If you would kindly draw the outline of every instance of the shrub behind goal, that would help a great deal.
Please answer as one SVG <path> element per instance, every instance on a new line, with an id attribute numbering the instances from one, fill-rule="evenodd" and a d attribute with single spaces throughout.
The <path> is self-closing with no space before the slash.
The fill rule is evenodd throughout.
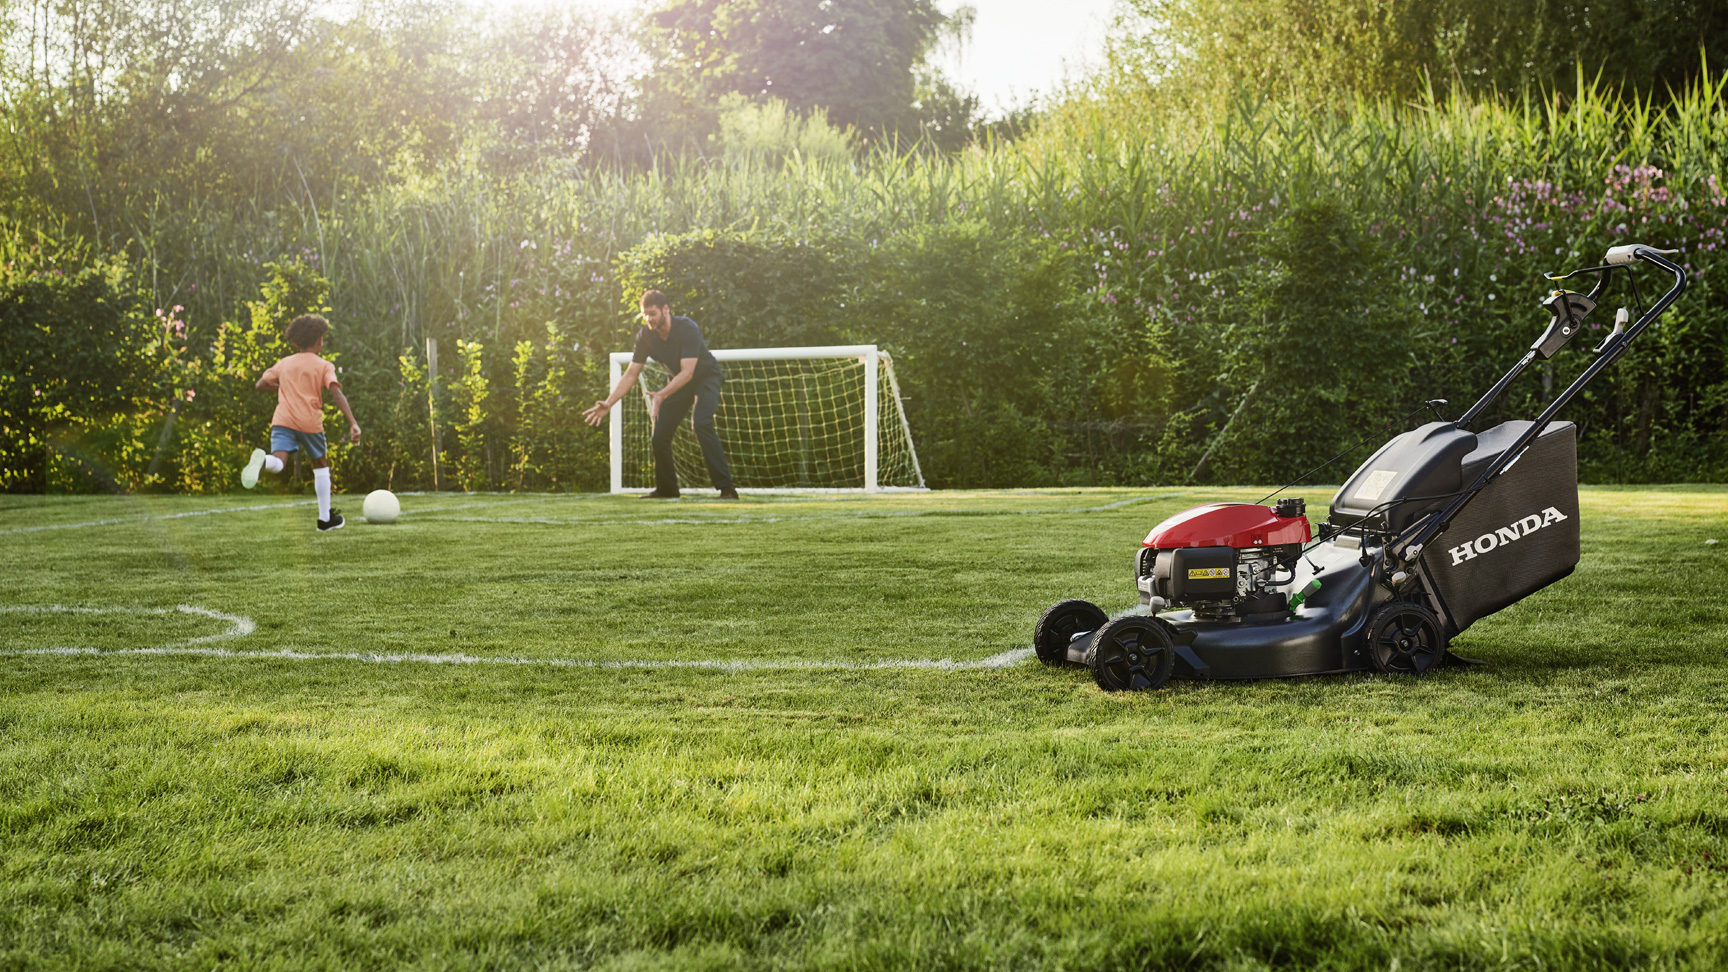
<path id="1" fill-rule="evenodd" d="M 726 374 L 715 425 L 731 464 L 733 477 L 740 490 L 847 490 L 870 491 L 925 488 L 889 355 L 872 345 L 713 350 Z M 654 487 L 647 394 L 663 386 L 670 375 L 652 360 L 644 367 L 636 394 L 627 395 L 610 413 L 611 492 L 643 492 Z M 680 488 L 701 488 L 710 486 L 699 445 L 687 419 L 674 438 L 674 449 Z M 610 355 L 611 382 L 615 384 L 632 358 L 628 351 Z"/>

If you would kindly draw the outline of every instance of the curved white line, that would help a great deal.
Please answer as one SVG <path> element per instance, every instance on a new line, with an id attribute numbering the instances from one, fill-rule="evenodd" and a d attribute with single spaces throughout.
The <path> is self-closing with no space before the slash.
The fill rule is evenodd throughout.
<path id="1" fill-rule="evenodd" d="M 256 627 L 252 620 L 243 616 L 231 615 L 196 606 L 180 605 L 173 608 L 96 607 L 53 605 L 0 605 L 0 613 L 29 614 L 107 614 L 162 615 L 173 613 L 195 615 L 230 623 L 228 630 L 148 649 L 128 649 L 106 652 L 96 649 L 70 648 L 66 649 L 20 650 L 4 652 L 10 654 L 45 653 L 117 653 L 121 651 L 162 651 L 245 636 L 254 632 Z"/>

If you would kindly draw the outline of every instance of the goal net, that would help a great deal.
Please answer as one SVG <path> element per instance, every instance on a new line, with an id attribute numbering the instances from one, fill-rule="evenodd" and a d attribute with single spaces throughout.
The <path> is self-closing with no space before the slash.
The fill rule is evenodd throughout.
<path id="1" fill-rule="evenodd" d="M 925 488 L 889 355 L 872 345 L 822 347 L 714 350 L 725 374 L 715 425 L 739 490 L 847 490 L 876 491 Z M 670 376 L 664 368 L 649 360 L 634 391 L 611 411 L 611 490 L 615 493 L 653 489 L 654 477 L 647 393 L 663 386 Z M 680 488 L 705 488 L 711 485 L 699 445 L 687 418 L 675 434 L 673 448 Z M 611 381 L 615 384 L 632 358 L 628 351 L 610 356 Z"/>

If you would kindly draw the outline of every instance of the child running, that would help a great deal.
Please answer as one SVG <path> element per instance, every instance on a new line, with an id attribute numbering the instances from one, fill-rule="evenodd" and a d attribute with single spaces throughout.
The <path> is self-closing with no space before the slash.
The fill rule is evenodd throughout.
<path id="1" fill-rule="evenodd" d="M 322 394 L 325 388 L 350 424 L 349 441 L 358 442 L 362 432 L 336 378 L 334 366 L 320 356 L 330 323 L 320 315 L 302 315 L 289 323 L 284 336 L 298 351 L 271 366 L 254 386 L 259 390 L 277 390 L 279 400 L 271 422 L 271 455 L 255 448 L 241 475 L 242 486 L 254 488 L 261 468 L 274 473 L 283 472 L 289 451 L 303 450 L 311 460 L 318 506 L 317 530 L 321 532 L 339 529 L 345 524 L 342 515 L 331 508 L 331 474 L 322 422 Z"/>

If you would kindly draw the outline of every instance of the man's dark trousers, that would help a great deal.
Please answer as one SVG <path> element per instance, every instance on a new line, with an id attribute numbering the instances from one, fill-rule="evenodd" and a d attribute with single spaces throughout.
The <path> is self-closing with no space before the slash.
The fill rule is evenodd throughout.
<path id="1" fill-rule="evenodd" d="M 662 494 L 673 494 L 679 491 L 672 449 L 673 436 L 694 405 L 694 431 L 699 443 L 714 487 L 723 490 L 734 488 L 728 461 L 713 422 L 719 403 L 723 377 L 717 373 L 694 379 L 686 386 L 662 401 L 652 434 L 652 453 L 655 465 L 656 491 Z"/>

